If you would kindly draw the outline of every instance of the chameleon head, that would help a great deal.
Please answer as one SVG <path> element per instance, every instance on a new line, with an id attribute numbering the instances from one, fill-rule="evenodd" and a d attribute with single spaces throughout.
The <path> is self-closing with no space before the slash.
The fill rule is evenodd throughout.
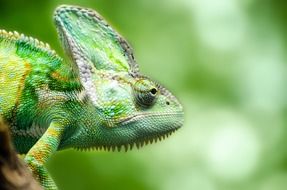
<path id="1" fill-rule="evenodd" d="M 160 85 L 145 77 L 139 76 L 116 76 L 121 78 L 119 81 L 115 80 L 107 80 L 101 84 L 95 82 L 97 85 L 97 89 L 102 95 L 98 98 L 98 102 L 97 108 L 104 119 L 105 126 L 99 128 L 100 132 L 105 139 L 101 139 L 100 145 L 111 147 L 122 145 L 126 147 L 132 147 L 134 144 L 138 146 L 149 143 L 167 136 L 182 126 L 183 122 L 183 109 L 181 105 L 173 95 Z"/>
<path id="2" fill-rule="evenodd" d="M 74 138 L 77 143 L 80 139 L 85 140 L 83 147 L 80 144 L 72 145 L 79 148 L 99 147 L 108 148 L 114 148 L 124 146 L 126 149 L 135 145 L 140 146 L 146 143 L 159 139 L 168 135 L 183 125 L 183 108 L 176 98 L 165 88 L 148 78 L 139 74 L 139 70 L 130 47 L 127 42 L 104 21 L 99 14 L 92 10 L 73 6 L 64 5 L 56 9 L 54 17 L 62 43 L 78 69 L 84 89 L 92 103 L 98 120 L 93 127 L 84 127 Z"/>

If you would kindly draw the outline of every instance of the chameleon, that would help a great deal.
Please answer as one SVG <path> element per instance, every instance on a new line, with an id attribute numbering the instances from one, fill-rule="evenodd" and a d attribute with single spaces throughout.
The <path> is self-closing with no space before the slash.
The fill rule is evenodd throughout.
<path id="1" fill-rule="evenodd" d="M 19 154 L 25 154 L 24 160 L 44 189 L 57 189 L 57 186 L 44 165 L 56 151 L 71 148 L 86 150 L 93 149 L 116 150 L 138 148 L 166 137 L 183 126 L 184 118 L 183 106 L 172 93 L 157 82 L 140 73 L 138 65 L 131 47 L 125 39 L 103 19 L 101 15 L 92 9 L 69 5 L 60 5 L 54 12 L 54 21 L 66 56 L 62 58 L 46 44 L 34 38 L 26 36 L 17 32 L 8 32 L 0 29 L 0 115 L 9 126 L 15 148 Z"/>

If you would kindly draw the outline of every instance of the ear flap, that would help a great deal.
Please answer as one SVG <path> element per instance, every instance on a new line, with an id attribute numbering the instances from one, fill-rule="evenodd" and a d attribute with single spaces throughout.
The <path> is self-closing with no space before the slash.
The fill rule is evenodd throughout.
<path id="1" fill-rule="evenodd" d="M 86 68 L 101 70 L 111 70 L 119 72 L 125 72 L 138 73 L 138 67 L 134 59 L 132 50 L 127 42 L 103 20 L 100 15 L 93 10 L 74 6 L 63 5 L 56 9 L 54 17 L 60 36 L 65 47 L 76 63 L 79 68 L 83 66 Z"/>

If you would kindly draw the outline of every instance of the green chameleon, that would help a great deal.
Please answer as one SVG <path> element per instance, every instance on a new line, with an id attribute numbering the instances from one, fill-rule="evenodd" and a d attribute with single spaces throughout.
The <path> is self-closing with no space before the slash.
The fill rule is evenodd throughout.
<path id="1" fill-rule="evenodd" d="M 10 126 L 14 144 L 18 152 L 26 155 L 24 159 L 38 180 L 45 189 L 58 189 L 44 166 L 46 162 L 55 151 L 68 148 L 85 149 L 95 148 L 109 150 L 132 149 L 133 145 L 140 147 L 169 135 L 183 125 L 183 108 L 176 98 L 162 86 L 140 73 L 131 48 L 125 40 L 103 20 L 99 14 L 92 10 L 75 6 L 63 5 L 56 9 L 54 19 L 61 41 L 70 60 L 62 60 L 49 46 L 35 39 L 13 32 L 0 31 L 0 114 Z"/>

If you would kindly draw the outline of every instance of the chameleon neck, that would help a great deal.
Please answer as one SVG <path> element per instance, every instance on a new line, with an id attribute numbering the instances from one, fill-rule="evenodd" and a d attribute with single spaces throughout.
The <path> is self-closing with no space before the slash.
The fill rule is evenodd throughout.
<path id="1" fill-rule="evenodd" d="M 65 118 L 70 118 L 69 119 L 68 124 L 66 131 L 63 136 L 59 149 L 63 149 L 71 147 L 77 147 L 80 145 L 87 147 L 92 147 L 94 142 L 94 138 L 97 138 L 101 135 L 98 135 L 99 130 L 101 127 L 105 127 L 105 122 L 104 118 L 101 114 L 96 106 L 95 106 L 90 98 L 88 98 L 87 94 L 84 90 L 80 92 L 74 97 L 76 99 L 71 99 L 65 102 L 62 108 L 66 116 Z M 67 117 L 67 113 L 69 116 Z"/>

